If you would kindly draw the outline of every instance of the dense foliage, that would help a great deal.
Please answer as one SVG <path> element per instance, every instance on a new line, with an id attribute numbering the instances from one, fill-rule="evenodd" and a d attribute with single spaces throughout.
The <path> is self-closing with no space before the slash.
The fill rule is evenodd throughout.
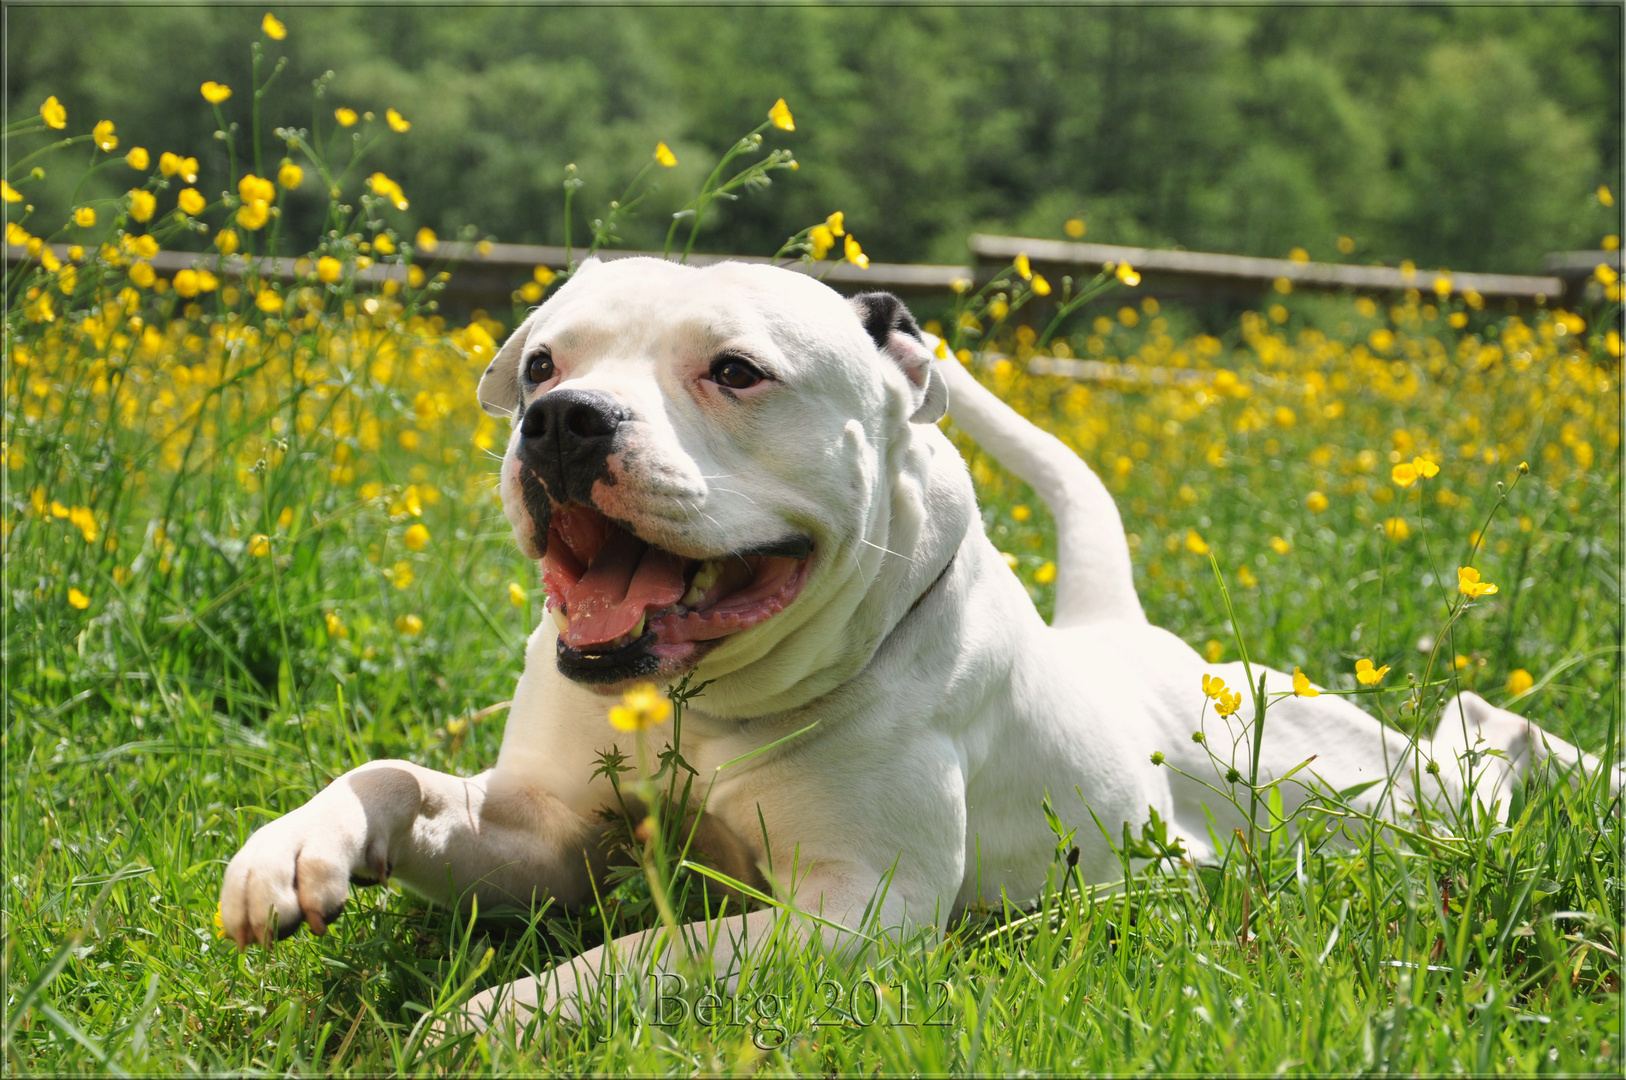
<path id="1" fill-rule="evenodd" d="M 1590 245 L 1615 229 L 1589 195 L 1600 183 L 1620 190 L 1620 9 L 1609 6 L 1170 8 L 1099 7 L 439 8 L 410 6 L 297 8 L 283 14 L 301 45 L 264 101 L 282 123 L 308 116 L 310 81 L 333 69 L 324 108 L 399 109 L 414 121 L 414 140 L 380 150 L 374 166 L 411 180 L 411 221 L 450 234 L 471 223 L 506 241 L 560 242 L 559 186 L 571 161 L 588 184 L 578 208 L 602 206 L 660 138 L 677 150 L 680 175 L 624 229 L 630 246 L 656 245 L 665 212 L 703 175 L 705 148 L 721 145 L 760 100 L 790 99 L 804 125 L 789 143 L 808 163 L 775 199 L 750 198 L 709 222 L 707 251 L 771 252 L 795 228 L 840 206 L 882 261 L 963 261 L 965 235 L 975 228 L 1057 237 L 1063 221 L 1081 215 L 1091 239 L 1278 256 L 1299 245 L 1318 258 L 1399 261 L 1461 269 L 1534 271 L 1543 252 Z M 191 106 L 204 79 L 245 86 L 252 21 L 230 7 L 10 7 L 6 80 L 14 120 L 54 93 L 77 115 L 107 116 L 140 145 L 198 153 L 209 193 L 220 189 L 228 166 L 211 117 Z M 79 175 L 76 162 L 47 161 L 50 210 L 61 217 Z M 305 193 L 290 209 L 308 237 L 323 211 L 321 193 Z M 239 96 L 225 113 L 246 126 L 247 102 Z"/>

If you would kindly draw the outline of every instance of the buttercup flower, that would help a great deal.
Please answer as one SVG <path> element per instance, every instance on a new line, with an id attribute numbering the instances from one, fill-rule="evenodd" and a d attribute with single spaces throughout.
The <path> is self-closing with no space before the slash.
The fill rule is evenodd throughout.
<path id="1" fill-rule="evenodd" d="M 280 41 L 286 39 L 287 33 L 286 26 L 271 13 L 266 13 L 262 19 L 261 28 L 263 33 L 270 39 Z"/>
<path id="2" fill-rule="evenodd" d="M 188 187 L 180 192 L 177 199 L 177 204 L 180 210 L 187 215 L 194 216 L 202 212 L 206 206 L 206 201 L 200 192 L 194 188 Z"/>
<path id="3" fill-rule="evenodd" d="M 869 259 L 863 252 L 856 238 L 849 234 L 844 240 L 844 254 L 847 261 L 861 268 L 869 268 Z"/>
<path id="4" fill-rule="evenodd" d="M 255 298 L 256 307 L 263 312 L 270 314 L 281 313 L 283 306 L 283 298 L 272 289 L 267 288 L 259 291 Z"/>
<path id="5" fill-rule="evenodd" d="M 543 265 L 539 265 L 533 268 L 533 280 L 539 285 L 545 288 L 550 285 L 558 275 L 550 268 Z"/>
<path id="6" fill-rule="evenodd" d="M 82 228 L 90 228 L 96 224 L 97 216 L 95 209 L 85 205 L 75 210 L 73 216 L 74 224 Z"/>
<path id="7" fill-rule="evenodd" d="M 1526 669 L 1518 668 L 1511 673 L 1506 685 L 1507 692 L 1512 695 L 1519 695 L 1528 691 L 1534 684 L 1533 676 Z"/>
<path id="8" fill-rule="evenodd" d="M 23 200 L 23 195 L 15 189 L 7 182 L 0 178 L 0 197 L 6 202 L 19 202 Z"/>
<path id="9" fill-rule="evenodd" d="M 110 152 L 117 147 L 119 140 L 114 133 L 115 127 L 111 120 L 102 120 L 93 127 L 92 138 L 97 147 L 104 152 Z"/>
<path id="10" fill-rule="evenodd" d="M 139 171 L 145 171 L 150 166 L 150 157 L 148 151 L 142 147 L 134 147 L 126 154 L 125 161 L 130 167 Z"/>
<path id="11" fill-rule="evenodd" d="M 844 212 L 839 210 L 830 214 L 825 221 L 825 225 L 833 237 L 841 237 L 845 235 L 844 222 Z"/>
<path id="12" fill-rule="evenodd" d="M 1293 692 L 1295 696 L 1304 697 L 1311 697 L 1320 696 L 1321 691 L 1312 685 L 1306 676 L 1299 667 L 1295 666 L 1292 677 Z"/>
<path id="13" fill-rule="evenodd" d="M 813 227 L 809 233 L 809 241 L 812 248 L 811 253 L 814 260 L 822 260 L 834 245 L 835 239 L 831 229 L 825 223 Z"/>
<path id="14" fill-rule="evenodd" d="M 1329 509 L 1330 503 L 1326 495 L 1318 490 L 1313 490 L 1305 496 L 1305 506 L 1313 513 L 1319 514 Z"/>
<path id="15" fill-rule="evenodd" d="M 83 592 L 77 588 L 70 588 L 68 594 L 68 602 L 75 608 L 81 610 L 88 608 L 90 601 L 88 596 Z"/>
<path id="16" fill-rule="evenodd" d="M 145 223 L 151 219 L 156 209 L 156 198 L 154 194 L 148 191 L 138 189 L 129 192 L 130 204 L 129 214 L 134 221 Z"/>
<path id="17" fill-rule="evenodd" d="M 1274 536 L 1269 540 L 1269 545 L 1278 555 L 1285 555 L 1290 551 L 1292 546 L 1290 542 L 1279 536 Z"/>
<path id="18" fill-rule="evenodd" d="M 293 189 L 298 187 L 302 184 L 304 176 L 303 169 L 298 165 L 290 161 L 284 161 L 278 171 L 277 180 L 280 185 L 287 189 Z"/>
<path id="19" fill-rule="evenodd" d="M 405 636 L 414 636 L 422 632 L 425 625 L 423 619 L 415 614 L 404 614 L 397 617 L 394 624 L 398 632 Z"/>
<path id="20" fill-rule="evenodd" d="M 230 87 L 210 80 L 203 83 L 200 89 L 201 93 L 205 100 L 212 104 L 219 104 L 230 98 L 232 94 Z"/>
<path id="21" fill-rule="evenodd" d="M 1184 541 L 1187 550 L 1194 554 L 1205 555 L 1209 553 L 1210 547 L 1196 530 L 1189 528 Z"/>
<path id="22" fill-rule="evenodd" d="M 1034 273 L 1031 283 L 1034 293 L 1040 296 L 1045 296 L 1049 295 L 1051 291 L 1051 287 L 1047 280 L 1041 275 Z"/>
<path id="23" fill-rule="evenodd" d="M 195 297 L 199 291 L 199 280 L 197 272 L 191 269 L 184 269 L 176 273 L 172 281 L 172 285 L 178 295 L 188 299 Z"/>
<path id="24" fill-rule="evenodd" d="M 359 119 L 358 113 L 354 110 L 346 107 L 341 107 L 335 110 L 335 118 L 339 125 L 347 128 L 354 125 Z"/>
<path id="25" fill-rule="evenodd" d="M 421 227 L 415 235 L 414 242 L 418 249 L 425 252 L 432 252 L 436 250 L 439 242 L 436 233 L 428 227 Z"/>
<path id="26" fill-rule="evenodd" d="M 1141 282 L 1141 277 L 1128 262 L 1117 264 L 1113 271 L 1116 278 L 1124 284 L 1130 287 L 1136 286 Z"/>
<path id="27" fill-rule="evenodd" d="M 40 114 L 47 127 L 60 130 L 66 127 L 66 111 L 55 95 L 50 95 L 40 107 Z"/>
<path id="28" fill-rule="evenodd" d="M 775 126 L 783 130 L 794 131 L 794 119 L 784 99 L 780 97 L 769 111 L 768 116 Z"/>
<path id="29" fill-rule="evenodd" d="M 1086 224 L 1082 219 L 1076 218 L 1072 218 L 1065 222 L 1063 228 L 1067 236 L 1074 239 L 1081 239 L 1086 233 Z"/>
<path id="30" fill-rule="evenodd" d="M 633 732 L 640 732 L 665 723 L 671 716 L 671 704 L 654 684 L 645 682 L 636 685 L 623 693 L 620 704 L 609 709 L 608 718 L 612 726 L 619 730 Z"/>
<path id="31" fill-rule="evenodd" d="M 268 202 L 261 200 L 256 200 L 243 204 L 237 211 L 235 217 L 237 224 L 250 231 L 254 231 L 263 227 L 269 219 L 270 213 L 270 207 Z"/>
<path id="32" fill-rule="evenodd" d="M 248 550 L 249 554 L 258 558 L 268 557 L 271 553 L 271 547 L 268 536 L 261 534 L 256 534 L 249 541 Z"/>
<path id="33" fill-rule="evenodd" d="M 339 260 L 331 256 L 323 256 L 317 260 L 316 268 L 317 276 L 322 282 L 330 284 L 337 282 L 341 276 L 342 266 Z"/>
<path id="34" fill-rule="evenodd" d="M 399 185 L 381 172 L 374 172 L 368 179 L 370 188 L 374 194 L 389 199 L 398 210 L 408 209 L 409 203 Z"/>
<path id="35" fill-rule="evenodd" d="M 513 606 L 519 607 L 524 606 L 527 600 L 527 594 L 524 588 L 515 582 L 510 582 L 508 588 L 508 593 L 510 601 Z"/>
<path id="36" fill-rule="evenodd" d="M 1364 658 L 1357 661 L 1355 672 L 1357 680 L 1362 686 L 1371 686 L 1379 684 L 1389 670 L 1389 666 L 1375 667 L 1372 660 Z"/>
<path id="37" fill-rule="evenodd" d="M 159 164 L 160 172 L 167 177 L 180 175 L 181 179 L 188 183 L 196 183 L 198 164 L 195 158 L 183 157 L 167 151 L 160 155 Z"/>
<path id="38" fill-rule="evenodd" d="M 1225 683 L 1220 677 L 1203 674 L 1201 684 L 1205 696 L 1217 700 L 1225 688 Z"/>
<path id="39" fill-rule="evenodd" d="M 1029 257 L 1024 253 L 1019 253 L 1014 260 L 1014 267 L 1019 276 L 1024 280 L 1029 280 L 1033 277 Z"/>
<path id="40" fill-rule="evenodd" d="M 1217 715 L 1223 717 L 1236 713 L 1240 707 L 1241 697 L 1238 692 L 1223 690 L 1216 697 L 1214 709 Z"/>
<path id="41" fill-rule="evenodd" d="M 675 155 L 664 141 L 659 141 L 654 152 L 654 157 L 657 162 L 664 167 L 674 167 L 678 164 Z"/>
<path id="42" fill-rule="evenodd" d="M 1410 534 L 1409 526 L 1404 518 L 1392 517 L 1385 520 L 1383 524 L 1383 528 L 1386 538 L 1397 542 L 1406 540 Z"/>
<path id="43" fill-rule="evenodd" d="M 407 120 L 393 107 L 386 110 L 386 120 L 390 128 L 397 133 L 404 133 L 410 129 L 411 123 Z"/>
<path id="44" fill-rule="evenodd" d="M 238 250 L 239 242 L 238 237 L 234 230 L 225 229 L 216 234 L 214 243 L 222 255 L 231 255 Z"/>
<path id="45" fill-rule="evenodd" d="M 1495 584 L 1482 581 L 1480 573 L 1475 567 L 1459 567 L 1458 573 L 1459 581 L 1459 592 L 1471 599 L 1496 593 L 1499 589 Z"/>
<path id="46" fill-rule="evenodd" d="M 423 550 L 428 544 L 430 540 L 429 530 L 420 522 L 409 527 L 404 534 L 403 541 L 408 549 L 415 552 Z"/>

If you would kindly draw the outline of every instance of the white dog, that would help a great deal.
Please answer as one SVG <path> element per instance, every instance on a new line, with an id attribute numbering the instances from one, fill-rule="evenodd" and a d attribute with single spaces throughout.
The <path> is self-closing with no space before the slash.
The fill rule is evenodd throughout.
<path id="1" fill-rule="evenodd" d="M 1240 664 L 1209 665 L 1182 640 L 1147 623 L 1135 592 L 1123 529 L 1109 492 L 1082 461 L 1000 403 L 953 361 L 934 362 L 933 346 L 896 298 L 876 293 L 849 301 L 804 274 L 729 262 L 698 270 L 647 258 L 587 264 L 507 340 L 479 386 L 484 408 L 513 420 L 500 489 L 520 547 L 540 562 L 551 616 L 532 635 L 496 768 L 467 779 L 400 761 L 375 761 L 343 775 L 308 803 L 256 831 L 228 866 L 220 903 L 226 931 L 241 946 L 307 925 L 319 934 L 344 905 L 350 882 L 395 879 L 434 901 L 583 904 L 604 869 L 602 812 L 616 797 L 594 764 L 621 736 L 606 724 L 607 698 L 639 679 L 667 683 L 689 671 L 712 682 L 686 713 L 682 751 L 703 778 L 718 775 L 706 809 L 718 859 L 738 878 L 773 874 L 777 888 L 829 924 L 856 925 L 873 900 L 883 928 L 940 926 L 959 908 L 1040 892 L 1057 847 L 1040 805 L 1047 798 L 1075 833 L 1086 879 L 1114 879 L 1121 865 L 1094 819 L 1113 835 L 1159 814 L 1195 858 L 1243 820 L 1202 782 L 1227 785 L 1208 750 L 1249 768 L 1252 699 Z M 1548 756 L 1593 770 L 1597 761 L 1467 692 L 1448 705 L 1432 744 L 1413 745 L 1340 696 L 1284 697 L 1270 705 L 1259 764 L 1263 782 L 1315 758 L 1308 771 L 1334 790 L 1376 781 L 1356 802 L 1390 816 L 1416 802 L 1456 796 L 1468 780 L 1489 804 L 1517 771 Z M 965 463 L 938 426 L 952 393 L 954 421 L 1039 492 L 1055 513 L 1060 549 L 1054 624 L 1047 627 L 982 527 Z M 645 945 L 637 934 L 474 1002 L 473 1011 L 565 1004 L 606 969 L 605 951 Z M 724 974 L 776 916 L 763 909 L 706 945 Z M 1204 724 L 1203 675 L 1219 675 L 1245 699 L 1229 721 L 1207 720 L 1208 747 L 1192 741 Z M 1257 667 L 1271 694 L 1292 690 L 1290 677 Z M 721 773 L 716 768 L 809 727 L 813 728 Z M 1152 763 L 1156 751 L 1190 778 Z"/>

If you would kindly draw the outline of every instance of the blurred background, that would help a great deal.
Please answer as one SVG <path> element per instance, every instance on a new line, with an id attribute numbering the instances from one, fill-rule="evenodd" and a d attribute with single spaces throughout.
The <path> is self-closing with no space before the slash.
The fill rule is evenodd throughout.
<path id="1" fill-rule="evenodd" d="M 699 250 L 770 255 L 787 236 L 839 208 L 876 261 L 961 263 L 972 230 L 1061 238 L 1064 221 L 1082 218 L 1090 241 L 1275 256 L 1301 246 L 1317 261 L 1399 262 L 1464 270 L 1534 271 L 1547 251 L 1595 247 L 1616 218 L 1596 189 L 1621 187 L 1621 9 L 1610 6 L 1384 7 L 1088 8 L 771 7 L 767 8 L 275 7 L 290 36 L 268 55 L 290 58 L 267 95 L 262 146 L 277 161 L 276 125 L 332 125 L 334 108 L 399 109 L 413 124 L 409 137 L 386 139 L 368 161 L 404 185 L 412 204 L 399 224 L 523 243 L 561 243 L 564 166 L 576 162 L 587 184 L 577 199 L 577 238 L 664 140 L 680 159 L 658 195 L 622 231 L 625 247 L 659 247 L 665 216 L 697 187 L 717 155 L 782 96 L 795 112 L 796 132 L 773 135 L 796 151 L 802 168 L 711 213 Z M 225 150 L 197 86 L 211 79 L 246 90 L 259 7 L 7 7 L 8 122 L 29 116 L 53 93 L 76 119 L 113 119 L 123 145 L 199 154 L 210 197 L 228 184 Z M 308 249 L 326 201 L 311 184 L 288 203 L 287 251 Z M 36 193 L 44 219 L 64 216 L 82 168 L 77 148 Z M 129 176 L 105 172 L 82 195 L 121 195 Z M 223 109 L 247 128 L 248 95 L 239 92 Z M 312 80 L 333 71 L 313 112 Z"/>

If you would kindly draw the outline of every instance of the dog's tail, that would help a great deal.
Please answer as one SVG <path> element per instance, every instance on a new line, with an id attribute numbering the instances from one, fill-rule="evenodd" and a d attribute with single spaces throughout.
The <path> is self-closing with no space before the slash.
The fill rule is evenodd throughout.
<path id="1" fill-rule="evenodd" d="M 1058 439 L 1034 426 L 976 381 L 960 364 L 951 359 L 937 363 L 949 387 L 949 411 L 956 425 L 976 440 L 987 453 L 1033 488 L 1051 510 L 1057 526 L 1058 550 L 1053 625 L 1059 627 L 1108 620 L 1146 622 L 1134 585 L 1129 551 L 1120 515 L 1109 491 L 1087 464 Z"/>

